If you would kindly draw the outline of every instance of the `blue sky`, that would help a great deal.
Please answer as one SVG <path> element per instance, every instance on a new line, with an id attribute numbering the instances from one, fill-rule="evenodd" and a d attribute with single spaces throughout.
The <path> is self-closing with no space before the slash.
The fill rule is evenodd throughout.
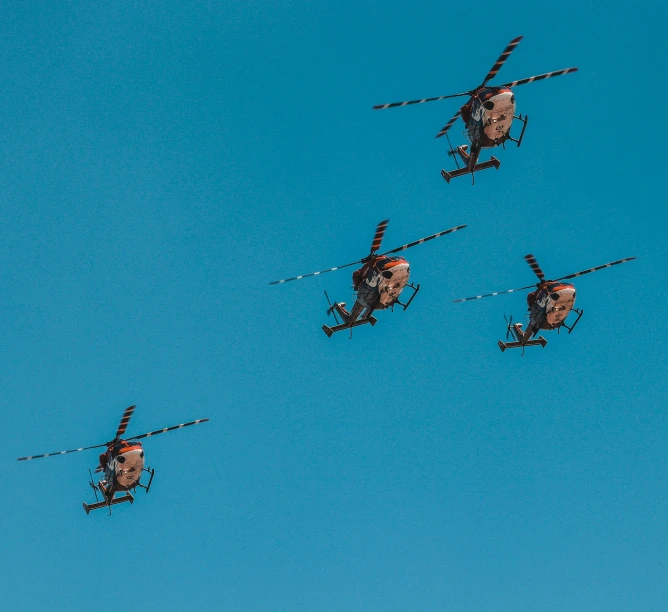
<path id="1" fill-rule="evenodd" d="M 6 609 L 62 610 L 122 601 L 146 610 L 665 610 L 668 605 L 666 421 L 666 221 L 663 170 L 666 160 L 655 108 L 667 94 L 657 69 L 664 54 L 665 7 L 627 2 L 584 2 L 558 4 L 317 2 L 3 3 L 0 75 L 4 86 L 0 158 L 3 289 L 0 391 L 4 456 L 0 569 Z M 530 115 L 523 147 L 497 152 L 502 168 L 445 185 L 438 172 L 447 165 L 445 143 L 432 137 L 457 109 L 458 100 L 375 113 L 372 104 L 465 91 L 479 83 L 509 40 L 526 36 L 499 75 L 498 83 L 576 65 L 579 73 L 516 89 L 518 111 Z M 377 221 L 389 217 L 387 249 L 462 223 L 467 229 L 406 252 L 421 291 L 408 312 L 379 313 L 377 325 L 326 339 L 324 288 L 336 300 L 352 301 L 348 270 L 275 288 L 268 281 L 354 261 L 366 255 Z M 207 416 L 206 424 L 145 441 L 148 464 L 157 469 L 152 491 L 129 506 L 85 516 L 80 504 L 92 494 L 86 483 L 95 452 L 17 463 L 15 457 L 103 442 L 113 436 L 124 407 L 138 405 L 128 431 L 135 434 Z M 454 298 L 526 285 L 534 279 L 522 256 L 534 253 L 548 275 L 559 276 L 632 255 L 637 261 L 577 279 L 578 304 L 586 313 L 572 336 L 547 333 L 547 348 L 500 354 L 504 312 L 522 318 L 524 294 L 453 305 Z"/>

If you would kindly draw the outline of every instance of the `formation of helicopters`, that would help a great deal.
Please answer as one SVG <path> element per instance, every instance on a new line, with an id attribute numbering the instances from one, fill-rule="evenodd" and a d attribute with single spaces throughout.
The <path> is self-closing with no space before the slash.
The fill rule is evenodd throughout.
<path id="1" fill-rule="evenodd" d="M 482 150 L 502 146 L 508 141 L 521 145 L 528 122 L 528 116 L 515 115 L 516 101 L 512 88 L 529 83 L 575 72 L 579 68 L 567 68 L 494 86 L 489 84 L 521 40 L 521 35 L 509 43 L 478 87 L 467 92 L 373 106 L 376 110 L 405 106 L 466 96 L 468 100 L 438 133 L 436 139 L 446 135 L 449 145 L 449 155 L 454 158 L 458 169 L 440 173 L 448 184 L 452 178 L 474 173 L 492 167 L 499 168 L 500 162 L 493 155 L 488 161 L 478 162 Z M 336 326 L 321 326 L 328 337 L 339 331 L 349 330 L 351 338 L 353 328 L 367 324 L 374 326 L 377 320 L 373 313 L 399 306 L 407 310 L 421 287 L 410 282 L 410 264 L 404 257 L 392 255 L 439 237 L 464 229 L 467 225 L 459 225 L 379 254 L 389 220 L 378 223 L 368 255 L 357 261 L 331 268 L 269 283 L 273 285 L 315 276 L 357 265 L 352 275 L 355 302 L 349 312 L 344 301 L 332 303 L 325 290 L 328 305 L 327 314 L 334 317 Z M 103 473 L 97 484 L 90 473 L 90 484 L 97 500 L 93 503 L 83 503 L 85 512 L 107 507 L 110 515 L 112 506 L 126 502 L 133 503 L 136 487 L 150 491 L 155 471 L 145 466 L 145 453 L 139 440 L 159 434 L 208 421 L 201 419 L 127 438 L 123 437 L 135 408 L 131 406 L 125 410 L 115 436 L 110 442 L 53 453 L 20 457 L 22 461 L 106 447 L 100 455 L 96 473 Z M 506 318 L 506 342 L 499 340 L 498 344 L 502 352 L 509 348 L 522 348 L 522 356 L 527 346 L 547 345 L 547 341 L 537 334 L 542 330 L 568 329 L 569 335 L 581 319 L 583 311 L 575 308 L 576 291 L 573 284 L 564 281 L 636 259 L 630 257 L 547 281 L 535 257 L 530 254 L 524 257 L 539 281 L 534 285 L 455 300 L 461 302 L 532 289 L 527 298 L 527 327 Z M 460 116 L 463 120 L 469 143 L 453 148 L 447 134 Z M 518 138 L 512 137 L 510 131 L 514 118 L 523 124 Z M 405 288 L 412 292 L 405 302 L 399 300 Z M 566 321 L 572 311 L 577 316 L 569 326 Z M 149 476 L 146 485 L 140 481 L 144 472 Z M 465 166 L 459 168 L 459 157 Z"/>
<path id="2" fill-rule="evenodd" d="M 469 91 L 442 96 L 376 105 L 372 109 L 379 110 L 467 96 L 468 100 L 434 137 L 439 138 L 446 135 L 461 116 L 471 146 L 461 145 L 454 149 L 451 144 L 449 154 L 456 159 L 459 155 L 465 166 L 452 171 L 441 170 L 442 177 L 449 183 L 452 178 L 494 167 L 498 169 L 500 162 L 493 155 L 489 161 L 478 162 L 482 149 L 504 146 L 508 140 L 521 146 L 528 120 L 527 116 L 515 115 L 516 101 L 512 88 L 530 83 L 576 72 L 578 67 L 566 68 L 494 86 L 489 84 L 524 37 L 518 36 L 507 45 L 480 85 Z M 408 284 L 410 269 L 408 262 L 402 257 L 387 257 L 392 254 L 428 240 L 467 227 L 462 225 L 382 254 L 377 254 L 387 226 L 388 220 L 378 224 L 369 255 L 359 261 L 321 271 L 269 283 L 279 284 L 321 274 L 359 264 L 364 264 L 353 273 L 354 304 L 351 311 L 346 310 L 344 302 L 331 302 L 325 290 L 329 307 L 326 314 L 335 316 L 336 326 L 322 326 L 328 337 L 339 331 L 351 328 L 369 323 L 373 327 L 378 320 L 373 316 L 374 311 L 400 305 L 406 310 L 419 290 L 419 285 Z M 523 324 L 506 319 L 506 342 L 498 341 L 502 352 L 509 348 L 522 348 L 522 355 L 526 346 L 546 345 L 547 341 L 537 333 L 541 330 L 560 330 L 563 326 L 571 334 L 584 312 L 575 308 L 575 289 L 572 284 L 563 282 L 574 277 L 636 259 L 631 257 L 553 280 L 547 280 L 533 255 L 527 255 L 526 260 L 539 279 L 534 291 L 528 294 L 528 327 L 523 331 Z M 531 286 L 457 300 L 464 301 L 535 288 Z M 522 129 L 517 139 L 510 134 L 513 118 L 522 122 Z M 400 294 L 407 286 L 414 292 L 405 304 L 399 301 Z M 571 311 L 578 315 L 570 327 L 565 321 Z M 515 340 L 509 342 L 511 334 Z"/>

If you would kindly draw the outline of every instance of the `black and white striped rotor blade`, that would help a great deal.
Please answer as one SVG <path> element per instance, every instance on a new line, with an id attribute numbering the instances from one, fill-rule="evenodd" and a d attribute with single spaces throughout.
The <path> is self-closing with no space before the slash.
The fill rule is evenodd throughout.
<path id="1" fill-rule="evenodd" d="M 381 255 L 382 256 L 399 252 L 428 241 L 442 236 L 448 234 L 458 231 L 468 226 L 465 225 L 459 225 L 461 226 L 454 227 L 419 240 L 406 244 L 402 246 L 386 252 Z"/>
<path id="2" fill-rule="evenodd" d="M 454 115 L 451 119 L 439 132 L 435 137 L 435 138 L 439 138 L 446 134 L 449 130 L 455 123 L 459 117 L 461 113 L 461 110 Z"/>
<path id="3" fill-rule="evenodd" d="M 493 296 L 531 289 L 535 288 L 537 285 L 530 285 L 525 287 L 498 292 L 491 293 L 453 300 L 453 303 L 463 302 L 470 301 Z"/>
<path id="4" fill-rule="evenodd" d="M 635 257 L 631 257 L 612 262 L 579 272 L 565 276 L 555 279 L 556 281 L 569 279 L 584 275 L 593 272 L 607 268 L 630 261 L 636 259 Z"/>
<path id="5" fill-rule="evenodd" d="M 120 439 L 127 429 L 130 419 L 136 407 L 137 406 L 133 405 L 127 408 L 124 412 L 118 427 L 116 435 L 116 439 Z"/>
<path id="6" fill-rule="evenodd" d="M 285 279 L 270 282 L 269 285 L 274 285 L 309 277 L 315 276 L 337 270 L 345 268 L 362 263 L 361 261 L 355 261 L 357 262 L 350 263 L 340 266 L 312 273 L 302 275 Z"/>
<path id="7" fill-rule="evenodd" d="M 16 460 L 22 461 L 54 456 L 67 454 L 97 448 L 105 447 L 108 445 L 106 443 L 97 445 L 62 451 L 49 453 L 44 454 L 21 457 Z"/>
<path id="8" fill-rule="evenodd" d="M 378 223 L 372 243 L 371 248 L 371 254 L 375 253 L 380 247 L 385 233 L 389 222 L 388 218 Z"/>
<path id="9" fill-rule="evenodd" d="M 181 424 L 174 426 L 161 429 L 129 438 L 129 440 L 136 440 L 145 438 L 153 436 L 164 433 L 170 431 L 180 429 L 189 426 L 194 425 L 205 422 L 209 421 L 208 417 L 203 419 L 199 419 L 191 422 Z"/>
<path id="10" fill-rule="evenodd" d="M 526 254 L 524 258 L 532 270 L 541 281 L 545 278 L 544 272 L 543 272 L 534 255 L 530 254 Z"/>
<path id="11" fill-rule="evenodd" d="M 504 50 L 495 63 L 485 78 L 481 86 L 484 87 L 487 83 L 489 81 L 495 77 L 501 68 L 515 48 L 520 42 L 523 38 L 523 36 L 519 36 L 511 41 Z"/>
<path id="12" fill-rule="evenodd" d="M 384 104 L 377 105 L 373 106 L 373 110 L 379 110 L 396 107 L 401 107 L 411 105 L 424 103 L 434 101 L 438 101 L 453 98 L 465 96 L 470 96 L 472 92 L 464 92 L 461 93 L 437 97 L 426 98 L 414 100 Z"/>
<path id="13" fill-rule="evenodd" d="M 569 68 L 546 73 L 539 75 L 503 84 L 498 87 L 505 87 L 512 88 L 521 85 L 531 83 L 537 81 L 559 76 L 571 73 L 578 71 L 578 67 L 573 67 Z"/>

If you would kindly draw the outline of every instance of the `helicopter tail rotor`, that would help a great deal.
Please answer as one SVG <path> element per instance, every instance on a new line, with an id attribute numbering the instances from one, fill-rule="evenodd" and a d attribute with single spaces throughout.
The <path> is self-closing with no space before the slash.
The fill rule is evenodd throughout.
<path id="1" fill-rule="evenodd" d="M 90 468 L 89 469 L 90 480 L 89 484 L 93 490 L 96 498 L 96 503 L 100 501 L 99 500 L 97 493 L 97 487 L 94 482 Z"/>
<path id="2" fill-rule="evenodd" d="M 460 168 L 457 151 L 452 145 L 448 135 L 449 134 L 445 133 L 449 148 L 448 155 L 454 158 L 458 171 Z M 466 146 L 468 145 L 464 145 L 463 148 L 464 150 L 469 147 Z"/>
<path id="3" fill-rule="evenodd" d="M 507 328 L 506 335 L 506 340 L 509 340 L 512 336 L 514 337 L 512 324 L 513 322 L 513 318 L 511 314 L 509 320 L 504 313 L 504 317 L 506 324 Z"/>
<path id="4" fill-rule="evenodd" d="M 339 325 L 340 324 L 336 313 L 335 307 L 332 303 L 330 299 L 326 290 L 324 292 L 329 305 L 329 307 L 326 312 L 328 316 L 333 315 L 335 319 L 337 325 Z"/>

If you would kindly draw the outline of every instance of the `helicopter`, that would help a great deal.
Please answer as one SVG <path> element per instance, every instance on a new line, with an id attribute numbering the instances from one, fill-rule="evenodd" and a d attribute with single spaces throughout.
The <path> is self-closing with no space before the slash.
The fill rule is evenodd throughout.
<path id="1" fill-rule="evenodd" d="M 138 440 L 174 430 L 208 421 L 208 417 L 139 435 L 126 439 L 122 439 L 136 406 L 132 405 L 125 410 L 119 424 L 116 435 L 112 441 L 97 445 L 52 453 L 19 457 L 17 461 L 24 461 L 92 449 L 106 447 L 106 451 L 99 455 L 99 463 L 95 472 L 105 472 L 103 477 L 96 485 L 89 469 L 90 479 L 89 484 L 95 492 L 96 503 L 88 504 L 82 503 L 87 516 L 91 510 L 107 507 L 111 516 L 111 506 L 127 502 L 134 503 L 134 494 L 136 487 L 143 488 L 148 494 L 156 470 L 144 467 L 145 454 L 141 444 Z M 147 472 L 150 476 L 148 484 L 139 483 L 143 472 Z M 119 497 L 115 497 L 117 492 L 125 494 Z M 98 490 L 102 496 L 102 502 L 98 497 Z"/>
<path id="2" fill-rule="evenodd" d="M 373 315 L 373 311 L 392 308 L 398 304 L 406 310 L 419 291 L 420 285 L 409 284 L 410 266 L 407 260 L 402 257 L 389 257 L 391 255 L 447 234 L 463 229 L 466 225 L 457 226 L 388 251 L 382 254 L 378 254 L 389 220 L 384 220 L 378 224 L 373 238 L 369 255 L 358 261 L 317 272 L 271 282 L 270 285 L 279 284 L 325 273 L 363 263 L 361 268 L 354 271 L 352 277 L 356 299 L 351 311 L 346 310 L 344 301 L 332 304 L 326 291 L 325 295 L 329 304 L 326 314 L 333 315 L 336 322 L 335 326 L 322 325 L 322 329 L 328 337 L 339 331 L 350 329 L 350 338 L 354 327 L 366 324 L 375 325 L 377 320 Z M 407 286 L 413 291 L 406 303 L 399 302 L 400 295 Z M 341 317 L 342 322 L 337 318 L 337 313 Z"/>
<path id="3" fill-rule="evenodd" d="M 470 91 L 449 95 L 373 106 L 374 110 L 405 106 L 465 96 L 470 98 L 438 133 L 435 138 L 446 136 L 449 146 L 448 155 L 453 157 L 458 169 L 450 171 L 442 170 L 441 174 L 448 184 L 452 178 L 471 173 L 475 184 L 474 172 L 494 167 L 498 169 L 501 162 L 492 155 L 490 160 L 478 163 L 478 158 L 483 148 L 491 148 L 501 145 L 505 148 L 505 141 L 513 141 L 520 147 L 528 121 L 528 116 L 515 116 L 516 102 L 513 87 L 575 72 L 579 69 L 575 67 L 550 72 L 496 86 L 487 83 L 494 78 L 524 36 L 519 36 L 510 42 L 499 57 L 481 84 Z M 461 115 L 465 125 L 465 130 L 472 147 L 468 152 L 468 145 L 462 145 L 454 149 L 451 144 L 447 133 Z M 509 134 L 513 119 L 517 119 L 523 124 L 519 138 L 515 139 Z M 464 167 L 460 168 L 457 156 L 461 157 Z"/>
<path id="4" fill-rule="evenodd" d="M 535 288 L 527 297 L 528 313 L 528 325 L 526 330 L 522 330 L 522 323 L 512 323 L 512 316 L 506 320 L 506 341 L 513 335 L 514 341 L 509 342 L 497 341 L 502 352 L 509 348 L 522 348 L 523 356 L 525 347 L 540 345 L 544 348 L 547 342 L 543 336 L 535 337 L 540 330 L 559 330 L 563 327 L 567 329 L 570 335 L 585 312 L 574 307 L 576 292 L 574 285 L 564 281 L 606 268 L 634 260 L 635 257 L 626 258 L 575 273 L 560 277 L 554 280 L 546 280 L 543 272 L 534 255 L 528 253 L 524 258 L 540 281 L 535 285 L 530 285 L 525 287 L 454 300 L 454 302 L 462 302 Z M 569 327 L 565 321 L 572 310 L 578 316 Z"/>

